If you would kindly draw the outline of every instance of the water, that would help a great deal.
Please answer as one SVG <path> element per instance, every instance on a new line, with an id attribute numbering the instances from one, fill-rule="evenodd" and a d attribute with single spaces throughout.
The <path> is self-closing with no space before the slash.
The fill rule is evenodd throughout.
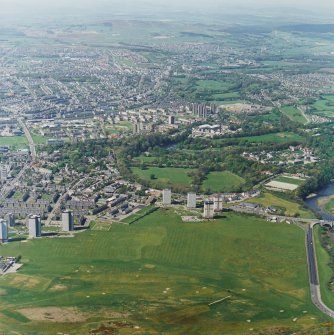
<path id="1" fill-rule="evenodd" d="M 317 203 L 318 200 L 323 197 L 334 196 L 334 182 L 332 182 L 322 189 L 317 195 L 306 200 L 305 201 L 306 204 L 312 211 L 321 216 L 322 219 L 328 221 L 334 221 L 334 215 L 329 213 L 318 206 Z"/>

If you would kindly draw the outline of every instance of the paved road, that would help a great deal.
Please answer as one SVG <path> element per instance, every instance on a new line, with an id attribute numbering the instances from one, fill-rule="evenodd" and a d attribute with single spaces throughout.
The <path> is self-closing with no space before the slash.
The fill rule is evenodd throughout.
<path id="1" fill-rule="evenodd" d="M 27 139 L 29 143 L 30 150 L 33 162 L 34 161 L 35 161 L 37 157 L 37 155 L 34 142 L 32 137 L 29 131 L 29 130 L 22 119 L 20 118 L 19 117 L 18 121 L 23 129 L 24 132 Z"/>
<path id="2" fill-rule="evenodd" d="M 313 228 L 314 224 L 311 224 L 308 229 L 306 233 L 306 245 L 308 264 L 311 295 L 312 301 L 317 308 L 325 314 L 334 319 L 334 311 L 324 304 L 321 297 L 320 287 L 317 268 L 316 256 L 314 244 L 313 232 Z"/>

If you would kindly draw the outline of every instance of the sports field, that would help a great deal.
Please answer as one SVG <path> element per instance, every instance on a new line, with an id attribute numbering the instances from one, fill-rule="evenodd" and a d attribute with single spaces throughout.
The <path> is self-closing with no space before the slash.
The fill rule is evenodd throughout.
<path id="1" fill-rule="evenodd" d="M 27 149 L 29 148 L 28 142 L 25 136 L 14 136 L 12 137 L 0 137 L 0 146 L 9 146 L 12 150 Z"/>
<path id="2" fill-rule="evenodd" d="M 221 172 L 210 172 L 206 178 L 203 183 L 202 188 L 204 192 L 210 191 L 210 193 L 215 192 L 227 192 L 225 193 L 239 191 L 245 183 L 245 180 L 237 175 L 232 173 L 228 171 L 223 171 Z"/>
<path id="3" fill-rule="evenodd" d="M 6 334 L 39 335 L 44 334 L 218 334 L 230 335 L 251 334 L 271 334 L 272 328 L 289 334 L 303 327 L 310 327 L 326 320 L 311 304 L 309 293 L 304 237 L 304 232 L 295 226 L 272 224 L 257 218 L 231 214 L 215 221 L 196 223 L 183 223 L 173 209 L 156 211 L 132 225 L 112 225 L 109 231 L 92 231 L 80 232 L 73 238 L 40 239 L 26 242 L 14 242 L 1 247 L 1 255 L 22 255 L 23 267 L 18 274 L 7 275 L 0 278 L 0 329 Z"/>

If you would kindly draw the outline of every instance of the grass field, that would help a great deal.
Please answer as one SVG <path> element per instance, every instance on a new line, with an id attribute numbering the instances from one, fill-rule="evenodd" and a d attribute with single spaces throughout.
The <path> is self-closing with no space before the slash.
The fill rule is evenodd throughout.
<path id="1" fill-rule="evenodd" d="M 300 110 L 299 109 L 292 106 L 286 106 L 281 109 L 281 110 L 287 117 L 293 121 L 298 123 L 305 124 L 307 123 L 307 121 Z"/>
<path id="2" fill-rule="evenodd" d="M 41 239 L 25 242 L 13 242 L 1 247 L 1 255 L 21 255 L 24 266 L 19 273 L 0 277 L 0 329 L 6 334 L 40 335 L 49 334 L 209 334 L 239 335 L 244 334 L 269 334 L 273 327 L 285 328 L 285 334 L 291 334 L 299 328 L 312 326 L 327 320 L 310 302 L 304 239 L 304 232 L 295 226 L 273 224 L 257 218 L 231 214 L 215 221 L 190 224 L 182 223 L 180 217 L 171 209 L 157 211 L 144 218 L 134 225 L 112 225 L 110 231 L 88 231 L 79 233 L 73 238 Z M 226 297 L 224 301 L 211 306 L 207 304 Z"/>
<path id="3" fill-rule="evenodd" d="M 268 206 L 272 206 L 280 208 L 284 210 L 286 216 L 294 216 L 296 215 L 299 216 L 303 218 L 315 218 L 314 214 L 309 210 L 308 209 L 304 209 L 301 205 L 297 203 L 292 200 L 288 200 L 275 195 L 269 192 L 263 192 L 260 197 L 247 200 L 247 202 L 250 202 L 258 204 L 266 207 Z"/>
<path id="4" fill-rule="evenodd" d="M 334 95 L 323 95 L 320 100 L 316 101 L 313 105 L 316 111 L 320 112 L 321 115 L 328 117 L 334 117 Z"/>
<path id="5" fill-rule="evenodd" d="M 13 150 L 25 149 L 29 148 L 28 142 L 25 136 L 14 136 L 12 137 L 0 137 L 0 146 L 8 146 Z"/>
<path id="6" fill-rule="evenodd" d="M 297 134 L 286 132 L 282 133 L 266 134 L 265 135 L 255 136 L 246 137 L 242 138 L 243 140 L 254 143 L 275 143 L 279 144 L 288 143 L 294 141 L 300 142 L 304 142 L 305 140 L 303 137 Z"/>
<path id="7" fill-rule="evenodd" d="M 316 252 L 317 261 L 319 278 L 321 289 L 321 293 L 322 299 L 330 308 L 334 309 L 334 294 L 328 288 L 328 283 L 332 281 L 333 272 L 332 271 L 328 264 L 332 261 L 331 260 L 327 252 L 321 245 L 320 241 L 321 227 L 315 225 L 314 230 L 314 236 Z"/>
<path id="8" fill-rule="evenodd" d="M 207 177 L 204 181 L 202 187 L 203 191 L 206 192 L 210 191 L 211 192 L 232 192 L 240 190 L 245 183 L 244 179 L 228 171 L 224 171 L 220 172 L 210 172 Z"/>
<path id="9" fill-rule="evenodd" d="M 169 168 L 149 167 L 143 170 L 139 168 L 135 167 L 132 170 L 135 175 L 142 179 L 149 181 L 155 187 L 165 187 L 172 186 L 170 187 L 176 186 L 188 188 L 191 184 L 191 179 L 187 174 L 192 171 L 191 169 L 175 168 Z M 150 179 L 152 175 L 154 175 L 154 179 Z"/>

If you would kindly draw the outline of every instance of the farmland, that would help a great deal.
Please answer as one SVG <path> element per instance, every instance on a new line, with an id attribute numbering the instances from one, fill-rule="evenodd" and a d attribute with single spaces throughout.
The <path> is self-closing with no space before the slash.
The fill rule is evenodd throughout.
<path id="1" fill-rule="evenodd" d="M 315 309 L 310 301 L 304 239 L 304 233 L 295 226 L 272 224 L 257 218 L 230 214 L 218 220 L 193 224 L 183 224 L 173 209 L 157 211 L 145 217 L 133 225 L 112 225 L 109 231 L 88 231 L 78 234 L 73 238 L 44 239 L 25 242 L 14 242 L 1 247 L 3 255 L 21 255 L 24 266 L 18 274 L 8 275 L 0 278 L 1 310 L 0 329 L 5 332 L 11 331 L 20 334 L 50 334 L 60 332 L 71 334 L 99 333 L 99 329 L 106 329 L 105 333 L 140 334 L 182 334 L 218 334 L 235 335 L 248 332 L 252 328 L 252 335 L 273 327 L 295 329 L 314 326 L 327 319 Z M 225 301 L 208 307 L 209 303 L 227 297 Z"/>

